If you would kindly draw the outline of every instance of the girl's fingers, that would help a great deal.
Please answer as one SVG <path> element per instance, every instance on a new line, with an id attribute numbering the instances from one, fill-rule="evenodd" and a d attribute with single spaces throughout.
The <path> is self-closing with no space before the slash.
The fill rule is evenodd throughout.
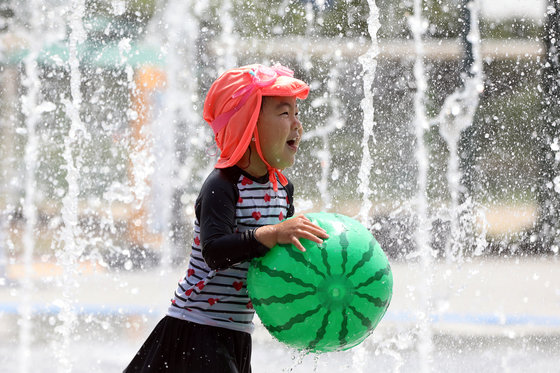
<path id="1" fill-rule="evenodd" d="M 321 227 L 310 222 L 308 223 L 311 225 L 308 225 L 308 231 L 317 236 L 323 238 L 327 238 L 329 237 L 326 231 L 322 228 Z"/>
<path id="2" fill-rule="evenodd" d="M 310 232 L 306 231 L 303 231 L 299 236 L 299 238 L 304 238 L 310 240 L 319 244 L 323 243 L 323 240 L 316 235 Z"/>
<path id="3" fill-rule="evenodd" d="M 306 250 L 300 242 L 295 236 L 292 241 L 292 244 L 297 247 L 296 248 L 302 252 L 305 252 Z"/>
<path id="4" fill-rule="evenodd" d="M 303 224 L 311 231 L 317 234 L 324 236 L 328 236 L 327 232 L 321 227 L 317 225 L 312 222 L 306 217 L 303 215 L 301 215 L 301 219 L 303 220 Z"/>
<path id="5" fill-rule="evenodd" d="M 306 251 L 305 247 L 301 244 L 300 239 L 306 239 L 321 245 L 324 239 L 328 239 L 329 236 L 325 230 L 319 226 L 311 222 L 308 218 L 303 215 L 299 215 L 292 220 L 288 220 L 281 223 L 278 227 L 281 227 L 277 242 L 291 243 L 299 250 L 303 252 Z"/>

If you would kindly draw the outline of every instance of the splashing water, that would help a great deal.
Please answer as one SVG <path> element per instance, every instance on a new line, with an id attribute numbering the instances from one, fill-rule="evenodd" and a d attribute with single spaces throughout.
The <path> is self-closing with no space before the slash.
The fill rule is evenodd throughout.
<path id="1" fill-rule="evenodd" d="M 370 175 L 373 164 L 370 152 L 370 140 L 375 144 L 375 139 L 373 133 L 373 128 L 375 123 L 373 101 L 374 97 L 373 92 L 373 87 L 377 65 L 376 57 L 379 53 L 379 46 L 377 38 L 377 33 L 380 27 L 379 14 L 379 10 L 374 0 L 368 0 L 370 12 L 368 18 L 368 31 L 371 38 L 371 44 L 366 53 L 359 57 L 359 61 L 363 68 L 363 83 L 364 97 L 360 105 L 364 115 L 363 120 L 362 157 L 358 177 L 360 182 L 358 190 L 362 196 L 362 205 L 359 214 L 361 222 L 367 226 L 370 212 L 372 205 L 371 198 Z"/>
<path id="2" fill-rule="evenodd" d="M 459 153 L 458 146 L 462 132 L 472 125 L 475 113 L 479 105 L 479 96 L 483 90 L 483 72 L 479 23 L 480 4 L 479 0 L 470 0 L 467 5 L 470 16 L 469 32 L 466 41 L 472 45 L 473 62 L 468 71 L 463 77 L 464 82 L 463 86 L 447 97 L 437 117 L 431 123 L 439 126 L 440 133 L 447 144 L 449 153 L 447 172 L 447 179 L 451 200 L 448 209 L 450 213 L 450 239 L 446 242 L 445 257 L 449 260 L 461 261 L 465 244 L 469 237 L 480 238 L 482 234 L 477 234 L 475 230 L 469 228 L 467 215 L 474 216 L 474 206 L 468 194 L 461 205 L 460 200 L 461 191 L 465 188 L 461 185 L 462 172 L 459 167 Z M 486 246 L 485 240 L 478 239 L 475 250 L 479 251 Z"/>
<path id="3" fill-rule="evenodd" d="M 167 52 L 166 59 L 169 63 L 166 73 L 166 88 L 161 99 L 170 103 L 168 107 L 152 125 L 155 136 L 155 165 L 166 165 L 156 173 L 157 183 L 152 183 L 162 194 L 153 202 L 157 202 L 157 208 L 152 211 L 161 211 L 157 218 L 160 226 L 158 230 L 163 238 L 162 257 L 160 264 L 162 269 L 169 270 L 171 263 L 170 223 L 173 215 L 173 192 L 177 187 L 179 182 L 177 172 L 178 166 L 175 154 L 177 150 L 176 140 L 165 133 L 179 133 L 180 125 L 186 120 L 189 124 L 194 116 L 191 105 L 193 98 L 189 95 L 196 91 L 196 79 L 191 67 L 196 65 L 191 46 L 195 44 L 198 33 L 198 23 L 190 11 L 194 4 L 190 1 L 173 1 L 168 4 L 163 17 L 169 21 L 169 29 L 164 45 Z M 190 149 L 186 149 L 185 153 L 189 153 Z M 186 131 L 192 130 L 188 126 Z M 190 67 L 185 69 L 185 65 Z"/>
<path id="4" fill-rule="evenodd" d="M 41 48 L 39 35 L 33 35 L 29 53 L 24 62 L 25 76 L 22 82 L 27 91 L 21 98 L 22 110 L 25 116 L 27 139 L 24 158 L 25 164 L 25 195 L 23 205 L 23 214 L 25 218 L 25 226 L 23 236 L 24 253 L 22 262 L 24 270 L 24 275 L 21 281 L 22 298 L 20 307 L 18 311 L 19 317 L 19 335 L 20 343 L 18 347 L 19 361 L 21 372 L 25 373 L 30 371 L 31 338 L 32 326 L 31 294 L 34 285 L 32 274 L 34 248 L 36 243 L 35 238 L 35 232 L 37 221 L 37 210 L 35 197 L 36 183 L 35 173 L 38 161 L 38 141 L 36 130 L 41 114 L 38 103 L 41 86 L 38 73 L 37 58 Z M 39 23 L 40 17 L 38 13 L 39 5 L 36 1 L 29 1 L 29 11 L 31 15 L 31 32 L 35 33 L 40 32 L 43 26 Z"/>
<path id="5" fill-rule="evenodd" d="M 379 10 L 374 0 L 368 0 L 369 9 L 368 24 L 368 30 L 371 40 L 371 44 L 365 54 L 359 57 L 359 61 L 363 68 L 363 85 L 364 97 L 361 104 L 363 116 L 362 158 L 358 174 L 359 181 L 360 181 L 358 189 L 362 196 L 362 205 L 359 213 L 360 221 L 367 227 L 369 227 L 369 217 L 372 205 L 371 197 L 370 178 L 371 170 L 373 166 L 373 162 L 370 151 L 370 139 L 375 145 L 375 138 L 373 132 L 373 128 L 375 124 L 373 101 L 374 97 L 373 92 L 373 88 L 377 64 L 377 57 L 379 53 L 379 46 L 377 38 L 377 33 L 381 25 L 379 19 Z M 355 347 L 354 367 L 359 371 L 363 371 L 364 363 L 365 348 L 362 343 Z"/>
<path id="6" fill-rule="evenodd" d="M 85 1 L 76 0 L 70 4 L 70 28 L 69 47 L 70 99 L 65 99 L 66 112 L 70 120 L 70 128 L 64 140 L 64 147 L 63 156 L 65 163 L 67 187 L 67 191 L 62 201 L 62 219 L 63 225 L 59 237 L 59 248 L 56 252 L 58 265 L 62 267 L 63 271 L 59 284 L 62 289 L 62 298 L 56 303 L 60 308 L 58 318 L 61 323 L 55 330 L 61 337 L 60 345 L 55 347 L 55 353 L 58 358 L 60 372 L 72 372 L 72 361 L 69 350 L 77 320 L 77 315 L 75 305 L 75 293 L 78 286 L 77 278 L 78 272 L 78 261 L 84 249 L 79 222 L 78 200 L 79 194 L 79 179 L 82 160 L 80 150 L 89 135 L 80 117 L 80 110 L 82 102 L 80 62 L 78 56 L 78 47 L 85 39 L 85 31 L 83 27 L 83 18 L 85 10 Z"/>
<path id="7" fill-rule="evenodd" d="M 433 349 L 432 332 L 430 322 L 430 317 L 432 309 L 432 286 L 433 278 L 432 269 L 434 254 L 429 242 L 430 238 L 431 220 L 429 216 L 427 191 L 428 169 L 428 156 L 425 144 L 424 136 L 428 126 L 425 111 L 425 94 L 427 86 L 423 62 L 424 54 L 422 39 L 428 24 L 422 16 L 422 0 L 414 0 L 414 14 L 408 18 L 413 37 L 416 55 L 414 67 L 414 75 L 416 86 L 414 101 L 416 153 L 415 155 L 418 169 L 417 174 L 416 216 L 417 222 L 414 234 L 416 249 L 415 256 L 419 257 L 421 271 L 425 281 L 419 288 L 420 308 L 417 313 L 419 341 L 418 348 L 420 359 L 420 371 L 425 372 L 430 372 L 433 359 Z"/>
<path id="8" fill-rule="evenodd" d="M 427 184 L 429 163 L 424 136 L 430 125 L 438 124 L 440 133 L 447 143 L 449 154 L 447 172 L 447 179 L 451 200 L 447 209 L 450 223 L 450 238 L 446 241 L 445 257 L 447 261 L 461 262 L 464 246 L 469 243 L 468 237 L 474 237 L 476 256 L 486 245 L 486 240 L 479 238 L 486 234 L 483 228 L 480 234 L 473 229 L 478 216 L 474 210 L 472 200 L 468 197 L 460 206 L 459 199 L 461 188 L 461 173 L 459 166 L 458 144 L 462 132 L 472 124 L 475 112 L 478 107 L 479 95 L 482 90 L 483 80 L 478 14 L 480 10 L 479 2 L 475 0 L 470 1 L 467 6 L 470 13 L 470 29 L 467 39 L 473 46 L 473 62 L 468 76 L 464 76 L 464 86 L 446 98 L 438 116 L 432 120 L 428 120 L 425 111 L 425 94 L 427 87 L 426 76 L 423 63 L 424 52 L 422 39 L 429 23 L 422 17 L 422 0 L 414 0 L 414 15 L 409 18 L 409 22 L 415 44 L 416 58 L 414 68 L 416 87 L 415 99 L 416 159 L 418 163 L 418 189 L 416 203 L 416 212 L 418 221 L 415 233 L 417 252 L 412 256 L 418 256 L 425 280 L 420 289 L 424 307 L 419 314 L 419 349 L 421 360 L 421 369 L 425 372 L 431 371 L 433 359 L 433 346 L 430 316 L 433 310 L 431 289 L 433 282 L 432 267 L 436 253 L 429 244 L 432 221 L 428 207 Z"/>

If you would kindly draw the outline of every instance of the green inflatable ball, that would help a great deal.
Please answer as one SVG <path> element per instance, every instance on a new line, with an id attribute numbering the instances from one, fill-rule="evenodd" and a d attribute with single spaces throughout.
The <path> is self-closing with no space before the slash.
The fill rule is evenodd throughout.
<path id="1" fill-rule="evenodd" d="M 256 312 L 264 326 L 278 340 L 294 348 L 314 352 L 325 352 L 345 350 L 356 346 L 371 334 L 386 312 L 392 296 L 392 273 L 387 257 L 371 233 L 359 222 L 344 215 L 329 213 L 310 213 L 305 216 L 328 232 L 329 238 L 320 245 L 305 239 L 300 240 L 307 251 L 302 252 L 292 245 L 277 245 L 263 257 L 252 260 L 248 273 L 248 291 Z"/>

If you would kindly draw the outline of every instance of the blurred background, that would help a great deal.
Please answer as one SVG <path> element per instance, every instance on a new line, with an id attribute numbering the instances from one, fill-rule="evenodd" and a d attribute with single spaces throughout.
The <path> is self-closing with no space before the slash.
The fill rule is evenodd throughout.
<path id="1" fill-rule="evenodd" d="M 1 362 L 11 371 L 28 372 L 36 359 L 45 361 L 45 371 L 121 371 L 162 314 L 188 259 L 195 201 L 200 186 L 216 160 L 217 152 L 209 126 L 202 120 L 202 105 L 209 86 L 225 69 L 251 63 L 282 63 L 311 85 L 310 97 L 300 103 L 300 115 L 306 132 L 295 166 L 285 172 L 296 186 L 296 212 L 335 211 L 359 219 L 373 232 L 394 265 L 395 299 L 379 329 L 358 351 L 318 360 L 294 359 L 295 370 L 334 366 L 348 360 L 351 371 L 364 371 L 369 359 L 390 371 L 468 370 L 481 364 L 501 372 L 537 360 L 553 372 L 560 335 L 560 295 L 558 261 L 560 218 L 560 3 L 556 0 L 359 0 L 193 1 L 189 0 L 0 0 L 0 286 Z M 265 331 L 257 329 L 255 368 L 291 352 L 271 353 Z M 491 351 L 486 360 L 478 358 L 481 349 Z"/>

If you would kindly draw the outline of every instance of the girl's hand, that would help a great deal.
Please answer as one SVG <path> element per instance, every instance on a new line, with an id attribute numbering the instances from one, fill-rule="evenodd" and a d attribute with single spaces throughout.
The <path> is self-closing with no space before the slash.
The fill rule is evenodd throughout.
<path id="1" fill-rule="evenodd" d="M 321 244 L 323 240 L 329 238 L 329 237 L 325 230 L 312 222 L 303 215 L 299 215 L 291 219 L 286 220 L 278 224 L 259 227 L 255 232 L 255 238 L 264 245 L 271 248 L 278 244 L 292 244 L 301 251 L 305 252 L 306 250 L 299 240 L 302 238 Z"/>

